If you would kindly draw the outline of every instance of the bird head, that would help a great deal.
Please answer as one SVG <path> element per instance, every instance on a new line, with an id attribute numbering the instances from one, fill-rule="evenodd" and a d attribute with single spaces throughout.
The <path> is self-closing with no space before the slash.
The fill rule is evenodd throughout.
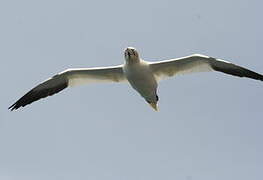
<path id="1" fill-rule="evenodd" d="M 126 48 L 124 53 L 126 62 L 131 63 L 135 62 L 139 62 L 139 55 L 136 49 L 132 47 L 127 47 L 129 48 Z"/>

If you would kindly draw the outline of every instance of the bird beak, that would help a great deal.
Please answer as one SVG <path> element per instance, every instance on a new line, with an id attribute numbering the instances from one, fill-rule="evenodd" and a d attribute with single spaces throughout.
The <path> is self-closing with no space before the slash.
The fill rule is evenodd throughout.
<path id="1" fill-rule="evenodd" d="M 150 106 L 156 111 L 158 111 L 158 108 L 157 103 L 149 103 Z"/>

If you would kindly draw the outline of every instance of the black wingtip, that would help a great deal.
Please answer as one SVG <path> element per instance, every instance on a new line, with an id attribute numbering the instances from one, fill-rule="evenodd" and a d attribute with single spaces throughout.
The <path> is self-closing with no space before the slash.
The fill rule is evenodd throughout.
<path id="1" fill-rule="evenodd" d="M 16 103 L 15 103 L 9 107 L 8 108 L 10 111 L 17 110 L 19 107 L 18 108 Z"/>
<path id="2" fill-rule="evenodd" d="M 23 98 L 20 99 L 13 104 L 9 107 L 7 108 L 11 111 L 12 111 L 16 110 L 21 107 L 23 107 L 22 103 L 21 105 L 21 99 Z"/>
<path id="3" fill-rule="evenodd" d="M 48 80 L 43 83 L 40 84 L 36 87 L 31 90 L 23 96 L 12 105 L 8 108 L 11 111 L 13 111 L 32 103 L 33 102 L 45 97 L 50 96 L 54 94 L 59 92 L 64 89 L 68 86 L 68 81 L 64 77 L 60 77 L 56 76 L 58 77 L 53 77 L 53 78 Z M 55 83 L 57 83 L 56 84 L 47 88 L 43 88 L 43 86 L 46 87 L 49 82 L 51 85 Z"/>
<path id="4" fill-rule="evenodd" d="M 13 111 L 14 104 L 9 107 L 7 108 L 11 111 Z"/>
<path id="5" fill-rule="evenodd" d="M 251 78 L 251 79 L 263 81 L 263 75 L 248 69 L 234 64 L 232 63 L 221 61 L 223 60 L 212 58 L 216 60 L 218 60 L 211 64 L 211 66 L 215 71 L 219 71 L 228 74 L 241 77 Z M 224 66 L 225 64 L 226 62 L 228 65 L 229 66 Z"/>

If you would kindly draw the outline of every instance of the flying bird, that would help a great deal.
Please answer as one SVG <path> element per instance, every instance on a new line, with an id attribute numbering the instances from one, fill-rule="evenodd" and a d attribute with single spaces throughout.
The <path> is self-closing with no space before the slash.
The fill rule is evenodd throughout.
<path id="1" fill-rule="evenodd" d="M 195 54 L 188 56 L 175 59 L 166 60 L 155 62 L 149 62 L 141 59 L 137 50 L 132 47 L 127 47 L 124 52 L 125 61 L 123 65 L 105 67 L 87 68 L 82 68 L 68 69 L 59 73 L 36 86 L 8 108 L 12 111 L 45 97 L 50 96 L 61 91 L 66 88 L 95 82 L 128 82 L 146 101 L 154 110 L 158 111 L 157 103 L 159 99 L 157 93 L 158 82 L 163 79 L 182 74 L 192 73 L 196 72 L 217 71 L 236 76 L 249 78 L 263 81 L 263 75 L 226 61 L 199 54 Z"/>

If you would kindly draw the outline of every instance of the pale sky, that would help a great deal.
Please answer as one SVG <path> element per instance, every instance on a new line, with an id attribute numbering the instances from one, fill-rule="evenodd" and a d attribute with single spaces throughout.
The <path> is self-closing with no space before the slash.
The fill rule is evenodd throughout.
<path id="1" fill-rule="evenodd" d="M 25 93 L 40 82 L 67 68 L 116 65 L 124 62 L 123 50 L 128 46 L 135 46 L 143 59 L 153 61 L 179 57 L 197 53 L 227 60 L 263 74 L 263 61 L 260 55 L 263 50 L 262 1 L 250 0 L 229 1 L 193 0 L 178 1 L 170 0 L 155 1 L 123 0 L 112 1 L 48 0 L 44 1 L 24 0 L 2 0 L 0 4 L 0 57 L 1 67 L 0 76 L 2 80 L 0 99 L 0 180 L 80 180 L 84 179 L 99 180 L 176 180 L 262 180 L 263 156 L 262 138 L 263 134 L 262 101 L 263 82 L 235 77 L 216 72 L 202 73 L 176 77 L 161 83 L 158 90 L 160 111 L 156 112 L 127 84 L 95 84 L 66 90 L 53 96 L 41 100 L 14 112 L 10 112 L 6 109 Z"/>

